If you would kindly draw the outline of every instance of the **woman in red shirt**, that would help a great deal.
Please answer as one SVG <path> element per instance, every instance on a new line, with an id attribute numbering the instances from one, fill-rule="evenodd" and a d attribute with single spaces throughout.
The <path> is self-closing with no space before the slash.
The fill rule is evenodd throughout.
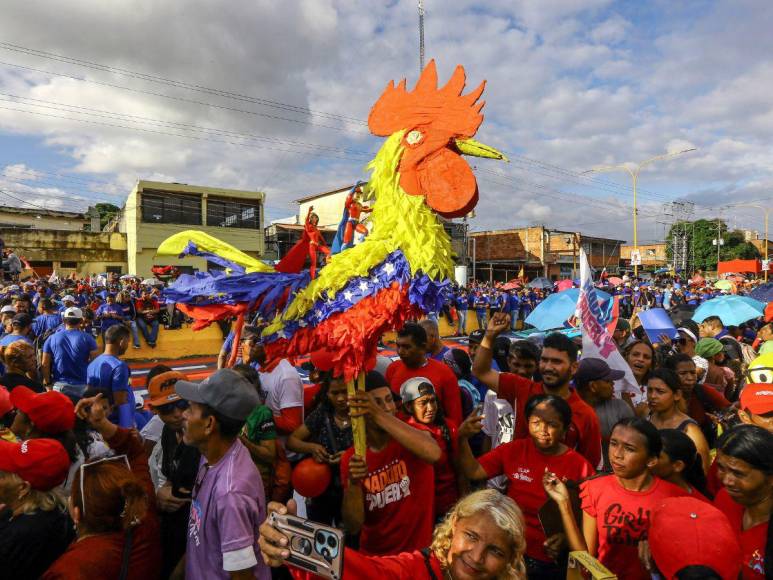
<path id="1" fill-rule="evenodd" d="M 539 512 L 548 499 L 542 484 L 542 477 L 545 472 L 552 472 L 564 480 L 580 481 L 596 472 L 584 457 L 563 443 L 564 434 L 571 423 L 572 411 L 566 400 L 557 396 L 544 394 L 533 396 L 527 401 L 524 413 L 530 436 L 501 445 L 477 459 L 473 456 L 467 439 L 481 429 L 481 416 L 473 415 L 460 426 L 460 464 L 466 477 L 472 480 L 484 480 L 504 474 L 508 479 L 508 495 L 516 501 L 523 511 L 526 524 L 526 561 L 529 578 L 550 578 L 566 576 L 565 566 L 556 563 L 566 541 L 561 533 L 547 539 L 539 519 Z"/>
<path id="2" fill-rule="evenodd" d="M 682 489 L 653 475 L 652 470 L 656 464 L 662 448 L 660 435 L 651 423 L 639 418 L 627 418 L 617 422 L 610 436 L 609 459 L 614 473 L 587 480 L 581 484 L 580 493 L 583 514 L 581 531 L 575 520 L 567 487 L 554 473 L 545 472 L 543 483 L 548 495 L 558 503 L 571 550 L 586 550 L 619 577 L 629 580 L 649 580 L 650 575 L 639 560 L 638 543 L 647 539 L 651 511 L 665 498 L 688 495 Z"/>
<path id="3" fill-rule="evenodd" d="M 445 418 L 443 411 L 438 402 L 433 386 L 429 380 L 423 377 L 414 377 L 404 382 L 400 389 L 400 395 L 404 410 L 410 415 L 407 422 L 412 426 L 429 432 L 441 448 L 441 458 L 433 465 L 435 474 L 435 520 L 440 521 L 460 498 L 460 487 L 464 488 L 464 481 L 457 475 L 458 453 L 459 449 L 457 427 L 453 422 Z"/>
<path id="4" fill-rule="evenodd" d="M 706 477 L 703 471 L 700 457 L 693 441 L 682 431 L 675 429 L 660 429 L 659 433 L 662 439 L 663 447 L 657 463 L 653 469 L 653 474 L 665 480 L 678 486 L 694 497 L 709 502 Z"/>
<path id="5" fill-rule="evenodd" d="M 724 487 L 718 492 L 713 504 L 727 516 L 738 536 L 742 552 L 742 575 L 743 580 L 773 578 L 773 533 L 769 524 L 773 510 L 773 434 L 760 427 L 746 424 L 737 426 L 725 434 L 718 442 L 716 459 L 719 477 Z"/>
<path id="6" fill-rule="evenodd" d="M 81 465 L 73 485 L 70 500 L 70 512 L 77 529 L 77 538 L 59 559 L 55 561 L 42 577 L 43 580 L 64 580 L 108 578 L 119 578 L 127 580 L 153 580 L 159 578 L 161 566 L 161 548 L 154 490 L 143 444 L 135 432 L 116 426 L 107 419 L 105 406 L 98 403 L 102 395 L 82 399 L 76 407 L 76 414 L 102 435 L 106 443 L 116 452 L 116 456 Z"/>
<path id="7" fill-rule="evenodd" d="M 523 517 L 520 510 L 513 500 L 492 489 L 485 489 L 468 495 L 457 503 L 444 521 L 435 528 L 430 547 L 418 551 L 404 552 L 391 556 L 366 556 L 349 548 L 345 548 L 342 580 L 360 580 L 364 578 L 387 578 L 391 580 L 470 580 L 527 580 L 523 558 L 525 546 Z M 273 527 L 268 519 L 259 528 L 259 544 L 264 561 L 271 567 L 282 567 L 290 554 L 286 547 L 289 538 Z M 287 506 L 273 502 L 268 505 L 268 512 L 295 513 L 295 502 L 291 501 Z M 293 578 L 300 580 L 319 579 L 316 575 L 290 567 Z"/>

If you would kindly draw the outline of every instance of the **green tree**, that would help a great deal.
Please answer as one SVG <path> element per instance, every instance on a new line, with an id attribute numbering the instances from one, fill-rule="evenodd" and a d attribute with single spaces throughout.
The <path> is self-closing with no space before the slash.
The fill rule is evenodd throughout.
<path id="1" fill-rule="evenodd" d="M 100 227 L 104 228 L 107 223 L 121 212 L 121 209 L 116 205 L 109 203 L 97 203 L 96 205 L 88 208 L 88 213 L 91 213 L 92 210 L 96 211 L 100 217 Z"/>
<path id="2" fill-rule="evenodd" d="M 737 230 L 728 232 L 727 225 L 723 220 L 714 220 L 700 219 L 692 222 L 681 222 L 672 226 L 667 235 L 668 250 L 668 259 L 672 261 L 671 244 L 674 232 L 680 229 L 686 230 L 688 234 L 688 246 L 692 250 L 694 257 L 693 268 L 703 270 L 715 271 L 717 266 L 717 247 L 713 242 L 716 238 L 719 230 L 725 243 L 719 247 L 720 261 L 736 259 L 751 259 L 758 258 L 760 254 L 754 245 L 745 241 L 743 232 Z"/>

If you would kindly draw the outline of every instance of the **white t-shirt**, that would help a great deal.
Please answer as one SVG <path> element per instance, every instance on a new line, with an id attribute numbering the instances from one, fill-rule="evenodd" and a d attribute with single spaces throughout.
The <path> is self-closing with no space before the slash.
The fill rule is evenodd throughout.
<path id="1" fill-rule="evenodd" d="M 143 440 L 157 442 L 160 440 L 164 424 L 161 418 L 157 415 L 153 415 L 153 416 L 140 431 L 140 435 Z"/>
<path id="2" fill-rule="evenodd" d="M 282 409 L 297 407 L 303 407 L 303 384 L 297 369 L 286 360 L 282 359 L 271 372 L 259 372 L 262 387 L 266 393 L 265 403 L 271 410 L 274 416 L 280 415 Z"/>

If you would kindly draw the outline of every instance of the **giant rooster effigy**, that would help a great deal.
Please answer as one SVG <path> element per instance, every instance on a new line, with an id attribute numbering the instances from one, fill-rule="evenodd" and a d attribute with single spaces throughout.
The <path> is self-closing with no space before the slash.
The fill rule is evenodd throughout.
<path id="1" fill-rule="evenodd" d="M 181 276 L 166 292 L 166 297 L 196 319 L 199 326 L 227 316 L 238 315 L 240 323 L 248 311 L 260 310 L 269 322 L 262 335 L 269 361 L 296 357 L 321 349 L 329 350 L 335 365 L 333 372 L 350 380 L 370 366 L 382 333 L 401 327 L 405 322 L 441 308 L 444 290 L 453 274 L 451 242 L 437 216 L 452 218 L 467 215 L 478 202 L 478 189 L 474 173 L 461 154 L 505 160 L 503 153 L 472 140 L 483 120 L 481 95 L 486 81 L 465 95 L 465 70 L 459 65 L 445 86 L 438 88 L 435 62 L 429 62 L 412 91 L 407 90 L 405 79 L 396 86 L 391 81 L 369 114 L 368 125 L 373 134 L 387 139 L 367 167 L 371 176 L 362 193 L 363 201 L 370 202 L 372 230 L 363 242 L 331 256 L 313 279 L 305 272 L 281 272 L 202 232 L 184 231 L 169 238 L 158 248 L 158 255 L 201 255 L 229 269 L 227 273 L 203 273 Z"/>

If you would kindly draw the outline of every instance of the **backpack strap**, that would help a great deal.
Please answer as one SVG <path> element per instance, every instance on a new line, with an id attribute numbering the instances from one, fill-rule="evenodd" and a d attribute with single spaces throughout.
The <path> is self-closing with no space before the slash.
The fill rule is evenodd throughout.
<path id="1" fill-rule="evenodd" d="M 122 562 L 119 576 L 119 580 L 126 580 L 128 574 L 132 545 L 132 539 L 134 526 L 130 526 L 125 533 L 125 538 L 122 555 Z"/>
<path id="2" fill-rule="evenodd" d="M 431 580 L 438 580 L 437 576 L 432 568 L 429 551 L 429 548 L 423 548 L 420 552 L 423 556 L 426 567 Z"/>

